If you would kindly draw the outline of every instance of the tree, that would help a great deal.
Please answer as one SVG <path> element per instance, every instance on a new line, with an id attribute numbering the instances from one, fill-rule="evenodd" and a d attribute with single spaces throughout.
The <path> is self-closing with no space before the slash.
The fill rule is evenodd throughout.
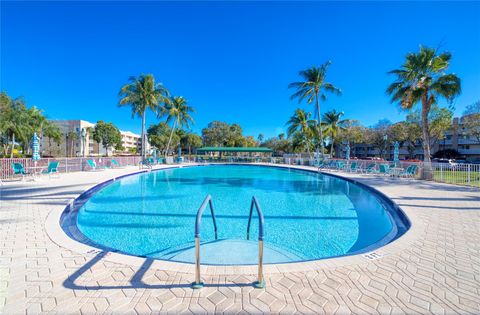
<path id="1" fill-rule="evenodd" d="M 202 138 L 198 135 L 194 133 L 187 133 L 183 140 L 185 144 L 185 145 L 188 149 L 188 154 L 191 155 L 192 149 L 193 148 L 194 149 L 198 148 L 202 146 Z"/>
<path id="2" fill-rule="evenodd" d="M 172 97 L 169 103 L 165 105 L 164 110 L 160 114 L 160 116 L 167 116 L 167 123 L 172 122 L 171 132 L 169 140 L 167 144 L 165 155 L 169 154 L 168 153 L 171 140 L 176 127 L 180 129 L 184 127 L 190 128 L 190 123 L 193 123 L 193 119 L 190 114 L 194 112 L 194 108 L 188 105 L 186 99 L 180 96 L 181 97 Z"/>
<path id="3" fill-rule="evenodd" d="M 289 85 L 289 88 L 293 88 L 297 90 L 290 98 L 293 99 L 298 98 L 301 103 L 305 98 L 310 105 L 315 100 L 315 108 L 317 115 L 317 123 L 319 135 L 320 147 L 321 152 L 323 156 L 324 146 L 321 124 L 321 111 L 319 99 L 326 101 L 326 92 L 333 93 L 340 95 L 342 91 L 329 82 L 325 82 L 327 70 L 331 62 L 329 61 L 318 67 L 312 67 L 309 69 L 298 72 L 304 81 L 294 82 Z"/>
<path id="4" fill-rule="evenodd" d="M 323 115 L 323 120 L 322 125 L 323 133 L 330 137 L 331 143 L 331 148 L 330 152 L 333 158 L 334 154 L 334 144 L 335 140 L 338 136 L 339 131 L 345 129 L 344 125 L 346 124 L 348 120 L 341 120 L 341 117 L 345 114 L 342 112 L 337 112 L 336 110 L 332 110 L 327 112 Z"/>
<path id="5" fill-rule="evenodd" d="M 309 155 L 311 156 L 310 150 L 311 152 L 312 139 L 314 135 L 314 129 L 316 128 L 316 124 L 314 120 L 310 119 L 311 113 L 308 113 L 301 109 L 297 109 L 287 122 L 286 124 L 288 127 L 287 133 L 289 138 L 293 138 L 296 145 L 294 147 L 297 149 L 302 148 L 306 149 Z"/>
<path id="6" fill-rule="evenodd" d="M 101 143 L 106 150 L 107 157 L 110 148 L 114 148 L 118 150 L 122 150 L 122 139 L 121 134 L 118 128 L 112 123 L 106 123 L 101 120 L 96 123 L 93 132 L 93 138 L 97 143 Z"/>
<path id="7" fill-rule="evenodd" d="M 366 142 L 366 128 L 360 125 L 358 121 L 354 120 L 346 120 L 344 124 L 342 129 L 339 129 L 338 136 L 338 142 L 348 142 L 353 150 L 353 155 L 356 156 L 356 148 L 355 144 L 364 143 Z"/>
<path id="8" fill-rule="evenodd" d="M 170 103 L 169 94 L 168 90 L 160 83 L 156 83 L 153 74 L 148 74 L 146 75 L 142 74 L 138 77 L 129 77 L 130 82 L 121 87 L 119 94 L 120 99 L 119 106 L 123 106 L 127 105 L 131 106 L 132 114 L 132 118 L 136 116 L 136 115 L 142 118 L 142 129 L 141 138 L 142 145 L 141 152 L 142 158 L 146 159 L 146 112 L 148 108 L 155 113 L 158 114 L 159 111 L 163 110 L 163 106 Z"/>
<path id="9" fill-rule="evenodd" d="M 25 139 L 28 131 L 26 122 L 28 122 L 27 113 L 27 108 L 24 99 L 20 98 L 13 99 L 4 92 L 2 92 L 0 99 L 1 108 L 0 117 L 0 131 L 4 134 L 7 139 L 10 138 L 11 147 L 10 152 L 10 158 L 13 158 L 14 150 L 16 139 L 19 140 Z M 6 146 L 4 149 L 6 154 Z"/>
<path id="10" fill-rule="evenodd" d="M 264 135 L 261 133 L 260 133 L 257 138 L 258 142 L 261 143 L 264 141 Z"/>
<path id="11" fill-rule="evenodd" d="M 79 136 L 76 132 L 72 131 L 68 131 L 70 132 L 67 132 L 66 137 L 70 142 L 70 153 L 69 155 L 68 148 L 68 141 L 66 141 L 66 155 L 74 156 L 74 144 L 77 139 L 78 141 Z"/>
<path id="12" fill-rule="evenodd" d="M 205 146 L 212 146 L 217 147 L 221 146 L 234 147 L 241 147 L 246 145 L 246 141 L 243 135 L 243 131 L 240 125 L 236 124 L 229 125 L 228 123 L 218 121 L 214 121 L 209 123 L 207 127 L 202 129 L 202 135 L 203 141 Z"/>
<path id="13" fill-rule="evenodd" d="M 475 138 L 478 143 L 480 143 L 480 100 L 467 107 L 463 114 L 462 121 L 468 135 Z"/>
<path id="14" fill-rule="evenodd" d="M 148 139 L 152 146 L 154 146 L 164 153 L 166 152 L 167 145 L 170 140 L 172 146 L 177 146 L 180 141 L 180 137 L 174 132 L 171 139 L 170 138 L 171 130 L 170 126 L 165 122 L 161 122 L 156 125 L 150 125 L 147 131 Z"/>
<path id="15" fill-rule="evenodd" d="M 451 123 L 453 118 L 453 113 L 451 109 L 445 108 L 440 107 L 434 103 L 431 107 L 428 117 L 429 125 L 427 132 L 429 140 L 429 147 L 434 146 L 438 141 L 444 137 L 446 131 L 451 127 Z M 412 124 L 417 124 L 417 128 L 421 129 L 422 123 L 421 113 L 419 109 L 418 111 L 414 111 L 407 115 L 406 121 Z M 418 137 L 422 142 L 423 147 L 423 137 Z"/>
<path id="16" fill-rule="evenodd" d="M 410 158 L 414 158 L 414 154 L 416 149 L 416 145 L 417 141 L 421 138 L 421 128 L 419 124 L 414 122 L 408 121 L 404 121 L 393 124 L 390 128 L 389 132 L 389 136 L 392 141 L 397 141 L 400 145 L 400 147 L 406 147 Z"/>
<path id="17" fill-rule="evenodd" d="M 372 145 L 374 149 L 378 150 L 381 156 L 385 156 L 387 147 L 391 143 L 392 139 L 388 137 L 392 123 L 387 119 L 383 119 L 378 121 L 375 125 L 367 129 L 366 139 L 368 143 Z"/>
<path id="18" fill-rule="evenodd" d="M 446 52 L 440 54 L 434 49 L 421 46 L 419 53 L 409 53 L 400 69 L 393 70 L 388 72 L 397 76 L 396 81 L 389 86 L 386 91 L 392 96 L 391 103 L 399 103 L 402 108 L 406 109 L 410 109 L 418 103 L 421 103 L 421 122 L 423 142 L 424 160 L 427 163 L 425 176 L 429 179 L 432 175 L 430 163 L 431 161 L 430 146 L 429 123 L 428 117 L 432 106 L 437 103 L 439 97 L 443 97 L 451 102 L 461 91 L 461 83 L 459 78 L 454 74 L 445 74 L 451 59 L 451 54 Z"/>

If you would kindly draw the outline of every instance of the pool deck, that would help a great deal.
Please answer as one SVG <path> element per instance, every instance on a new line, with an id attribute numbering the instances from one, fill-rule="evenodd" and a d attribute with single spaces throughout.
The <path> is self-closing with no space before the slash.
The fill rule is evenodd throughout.
<path id="1" fill-rule="evenodd" d="M 355 174 L 335 173 L 358 181 L 379 190 L 398 204 L 411 220 L 412 228 L 399 239 L 369 255 L 360 255 L 316 261 L 281 265 L 267 265 L 265 271 L 266 289 L 255 289 L 250 285 L 256 278 L 256 267 L 214 266 L 201 267 L 206 288 L 192 291 L 189 284 L 194 280 L 193 265 L 156 261 L 101 251 L 72 240 L 59 228 L 58 217 L 72 200 L 88 188 L 108 179 L 139 170 L 132 168 L 64 174 L 59 178 L 43 178 L 34 182 L 7 182 L 0 186 L 0 313 L 7 314 L 43 313 L 58 314 L 88 314 L 97 313 L 120 314 L 173 313 L 245 313 L 370 314 L 374 313 L 387 314 L 419 313 L 430 314 L 480 314 L 480 189 L 421 181 L 411 181 Z"/>

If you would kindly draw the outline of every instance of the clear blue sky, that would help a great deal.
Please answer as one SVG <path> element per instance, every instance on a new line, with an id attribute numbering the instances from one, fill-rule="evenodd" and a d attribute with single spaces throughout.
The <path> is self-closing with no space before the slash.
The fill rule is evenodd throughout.
<path id="1" fill-rule="evenodd" d="M 463 92 L 456 102 L 456 115 L 460 114 L 465 106 L 480 98 L 480 2 L 317 2 L 299 3 L 277 2 L 146 2 L 140 3 L 118 2 L 11 2 L 1 1 L 1 88 L 13 97 L 24 96 L 29 104 L 42 108 L 51 119 L 82 119 L 94 122 L 100 119 L 113 122 L 123 130 L 140 131 L 140 119 L 131 119 L 129 108 L 117 108 L 119 87 L 132 75 L 151 72 L 175 95 L 185 96 L 196 109 L 194 130 L 199 131 L 213 120 L 241 123 L 246 134 L 273 136 L 283 131 L 285 122 L 297 107 L 311 108 L 288 99 L 292 92 L 286 88 L 289 83 L 298 80 L 298 70 L 332 60 L 327 79 L 343 90 L 342 97 L 332 96 L 322 106 L 322 111 L 334 108 L 345 111 L 346 117 L 357 119 L 370 126 L 380 119 L 401 120 L 404 116 L 385 94 L 385 88 L 394 79 L 385 73 L 401 65 L 406 53 L 417 50 L 420 44 L 436 47 L 453 52 L 453 59 L 450 69 L 462 78 Z M 155 117 L 149 112 L 148 123 L 155 122 Z"/>

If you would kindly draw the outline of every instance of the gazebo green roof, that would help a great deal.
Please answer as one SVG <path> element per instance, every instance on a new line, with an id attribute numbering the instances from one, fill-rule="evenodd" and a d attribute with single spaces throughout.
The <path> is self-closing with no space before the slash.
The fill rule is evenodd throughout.
<path id="1" fill-rule="evenodd" d="M 268 153 L 273 152 L 273 150 L 269 148 L 263 147 L 203 147 L 198 149 L 197 148 L 197 152 L 253 152 Z"/>

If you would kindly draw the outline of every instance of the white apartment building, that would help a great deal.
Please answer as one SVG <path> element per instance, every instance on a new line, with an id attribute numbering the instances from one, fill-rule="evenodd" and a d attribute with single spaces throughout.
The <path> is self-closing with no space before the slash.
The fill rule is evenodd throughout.
<path id="1" fill-rule="evenodd" d="M 52 139 L 44 136 L 41 140 L 41 152 L 42 156 L 66 156 L 70 157 L 93 156 L 101 156 L 107 154 L 107 150 L 103 145 L 96 142 L 89 134 L 88 129 L 95 127 L 95 124 L 82 120 L 53 120 L 52 122 L 58 126 L 63 134 L 63 138 L 60 144 L 55 143 Z M 110 155 L 114 153 L 127 154 L 132 154 L 130 149 L 135 148 L 137 152 L 141 152 L 141 136 L 128 131 L 121 131 L 122 139 L 122 146 L 126 149 L 122 152 L 115 152 L 115 149 L 109 148 L 108 154 Z M 147 142 L 147 150 L 149 146 Z"/>

